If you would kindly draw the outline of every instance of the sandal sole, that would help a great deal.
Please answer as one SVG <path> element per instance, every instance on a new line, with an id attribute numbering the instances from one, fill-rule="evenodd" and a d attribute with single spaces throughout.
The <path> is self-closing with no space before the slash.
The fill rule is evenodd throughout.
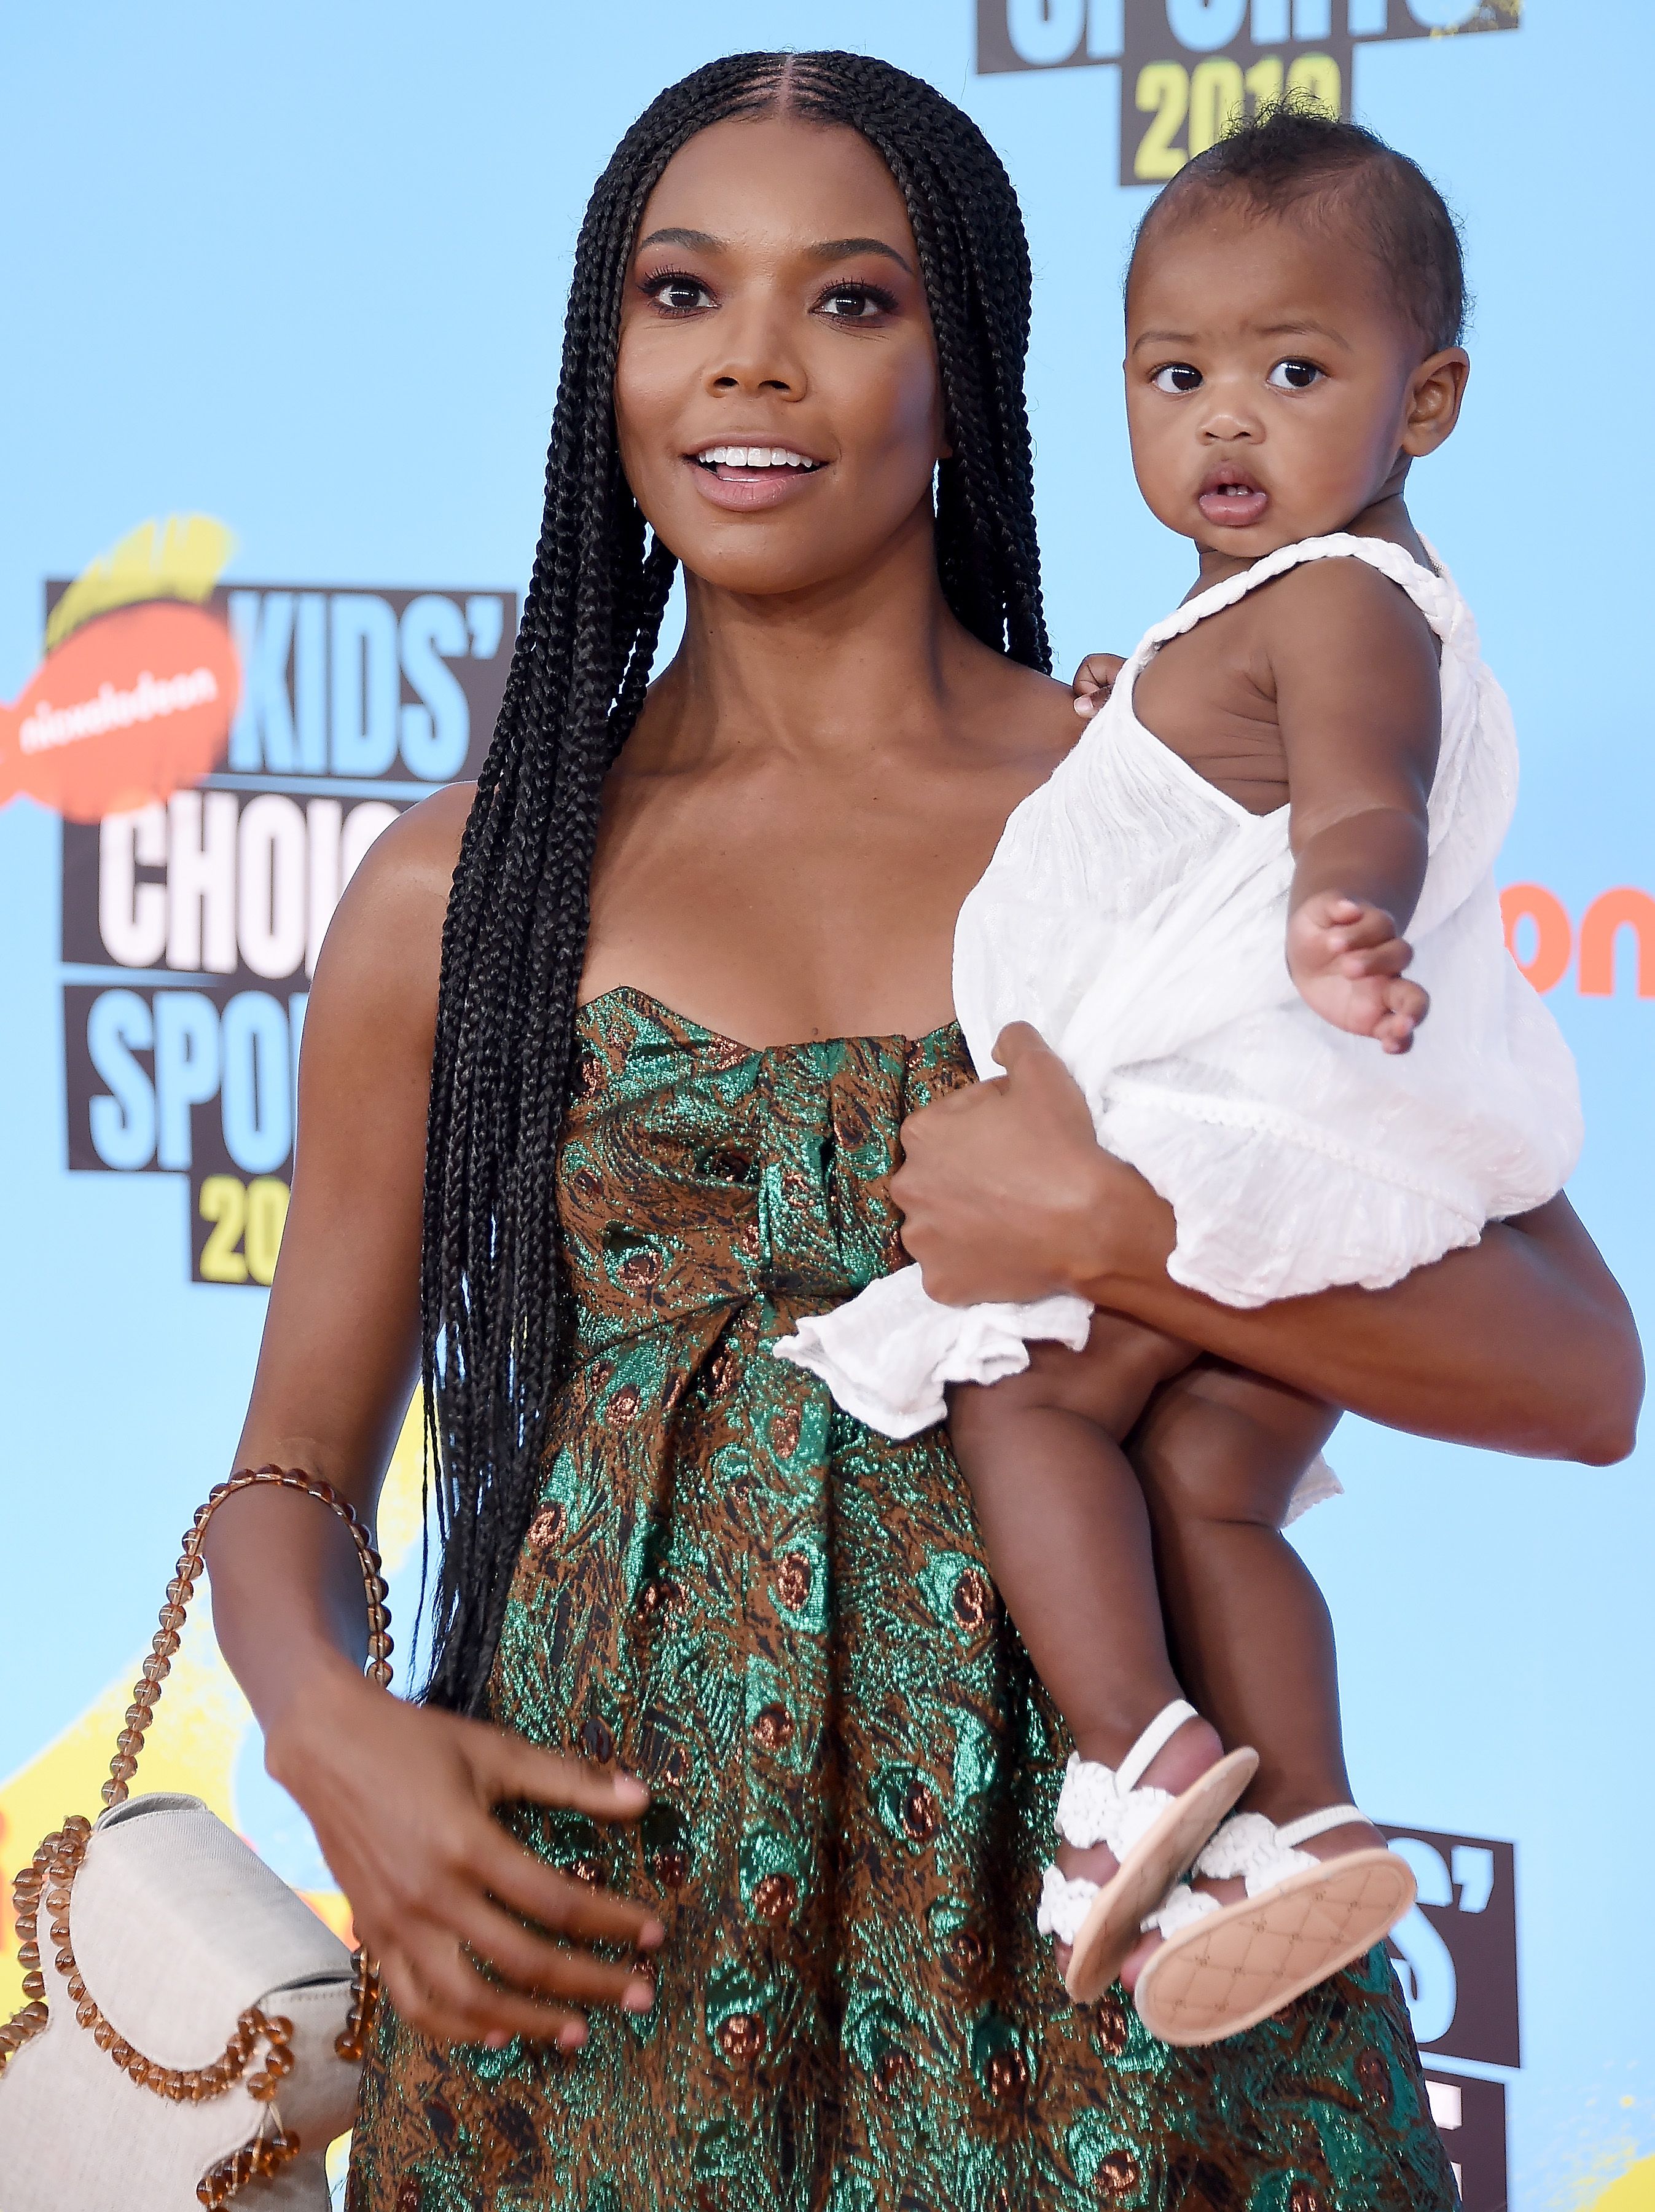
<path id="1" fill-rule="evenodd" d="M 1415 1902 L 1416 1880 L 1405 1860 L 1387 1850 L 1370 1847 L 1294 1873 L 1260 1896 L 1226 1906 L 1175 1933 L 1151 1956 L 1137 1982 L 1134 2002 L 1147 2030 L 1165 2044 L 1185 2047 L 1215 2042 L 1256 2025 L 1367 1952 Z"/>
<path id="2" fill-rule="evenodd" d="M 1240 1748 L 1220 1759 L 1162 1812 L 1092 1902 L 1075 1942 L 1064 1979 L 1070 1996 L 1078 2003 L 1092 2003 L 1111 1985 L 1141 1933 L 1143 1917 L 1158 1907 L 1174 1880 L 1185 1872 L 1252 1780 L 1258 1765 L 1256 1751 Z"/>

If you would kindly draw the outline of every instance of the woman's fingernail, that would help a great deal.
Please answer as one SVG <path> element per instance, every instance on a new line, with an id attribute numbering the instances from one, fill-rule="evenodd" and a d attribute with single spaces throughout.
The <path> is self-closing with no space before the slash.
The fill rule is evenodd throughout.
<path id="1" fill-rule="evenodd" d="M 583 2022 L 570 2021 L 560 2030 L 557 2039 L 559 2047 L 567 2051 L 572 2051 L 581 2047 L 587 2039 L 587 2031 Z"/>
<path id="2" fill-rule="evenodd" d="M 1083 719 L 1090 718 L 1094 712 L 1094 703 L 1090 698 L 1082 696 L 1075 698 L 1073 702 L 1074 711 Z"/>
<path id="3" fill-rule="evenodd" d="M 492 2051 L 499 2051 L 504 2048 L 511 2039 L 504 2031 L 493 2031 L 487 2035 L 484 2039 L 485 2047 Z"/>
<path id="4" fill-rule="evenodd" d="M 651 2009 L 653 2001 L 653 1992 L 648 1982 L 640 1979 L 629 1984 L 623 1996 L 622 2003 L 624 2009 L 632 2014 L 642 2014 Z"/>
<path id="5" fill-rule="evenodd" d="M 628 1801 L 640 1805 L 649 1802 L 650 1793 L 646 1786 L 634 1777 L 624 1771 L 617 1771 L 614 1778 L 614 1785 L 617 1795 Z"/>
<path id="6" fill-rule="evenodd" d="M 665 1932 L 664 1926 L 658 1921 L 652 1918 L 645 1923 L 637 1938 L 640 1948 L 653 1948 L 664 1942 Z"/>

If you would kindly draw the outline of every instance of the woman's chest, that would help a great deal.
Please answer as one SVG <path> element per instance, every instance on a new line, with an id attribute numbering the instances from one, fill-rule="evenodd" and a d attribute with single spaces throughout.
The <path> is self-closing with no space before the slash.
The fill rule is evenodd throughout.
<path id="1" fill-rule="evenodd" d="M 988 863 L 1005 819 L 1028 782 L 1003 774 L 925 778 L 873 766 L 836 777 L 772 769 L 748 778 L 643 779 L 614 791 L 599 838 L 583 998 L 629 984 L 724 1032 L 759 1046 L 816 1037 L 927 1033 L 949 1017 L 953 932 L 960 905 Z"/>

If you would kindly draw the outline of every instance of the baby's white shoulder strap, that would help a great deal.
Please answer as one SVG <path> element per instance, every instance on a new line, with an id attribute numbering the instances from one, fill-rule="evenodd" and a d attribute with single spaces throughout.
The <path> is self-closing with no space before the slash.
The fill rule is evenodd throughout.
<path id="1" fill-rule="evenodd" d="M 1341 532 L 1294 542 L 1279 549 L 1223 582 L 1192 597 L 1150 632 L 1143 643 L 1153 649 L 1194 627 L 1197 623 L 1232 605 L 1253 591 L 1306 562 L 1332 558 L 1355 558 L 1377 569 L 1408 594 L 1439 637 L 1446 640 L 1464 612 L 1464 604 L 1446 571 L 1434 572 L 1418 564 L 1402 547 L 1386 540 Z"/>

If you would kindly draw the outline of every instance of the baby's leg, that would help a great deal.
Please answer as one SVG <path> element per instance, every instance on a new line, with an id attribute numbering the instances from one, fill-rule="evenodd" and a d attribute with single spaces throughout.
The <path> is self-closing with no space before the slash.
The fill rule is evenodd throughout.
<path id="1" fill-rule="evenodd" d="M 1181 1692 L 1168 1654 L 1143 1492 L 1118 1441 L 1131 1428 L 1155 1387 L 1189 1363 L 1189 1347 L 1100 1312 L 1083 1352 L 1034 1344 L 1028 1371 L 988 1386 L 959 1386 L 950 1395 L 950 1430 L 957 1459 L 974 1496 L 992 1575 L 1042 1680 L 1068 1724 L 1082 1758 L 1116 1767 L 1148 1724 Z M 1219 1737 L 1202 1722 L 1181 1727 L 1145 1771 L 1144 1781 L 1178 1795 L 1222 1755 Z M 1057 1860 L 1065 1876 L 1106 1883 L 1116 1861 L 1101 1844 L 1082 1851 L 1064 1843 Z"/>
<path id="2" fill-rule="evenodd" d="M 1337 1411 L 1257 1375 L 1203 1359 L 1158 1393 L 1131 1440 L 1131 1457 L 1142 1484 L 1153 1528 L 1158 1577 L 1177 1663 L 1190 1695 L 1228 1743 L 1249 1742 L 1259 1752 L 1259 1770 L 1242 1804 L 1279 1824 L 1350 1799 L 1340 1732 L 1336 1656 L 1330 1615 L 1317 1584 L 1280 1528 L 1296 1482 L 1338 1419 Z M 1323 1858 L 1381 1840 L 1367 1825 L 1349 1824 L 1303 1844 L 1303 1850 Z"/>
<path id="3" fill-rule="evenodd" d="M 1028 1370 L 989 1386 L 960 1385 L 949 1393 L 950 1432 L 956 1456 L 974 1498 L 993 1576 L 1033 1662 L 1085 1757 L 1117 1765 L 1151 1717 L 1181 1693 L 1168 1656 L 1143 1490 L 1118 1440 L 1131 1430 L 1158 1383 L 1188 1363 L 1188 1347 L 1100 1313 L 1084 1352 L 1033 1344 Z"/>

